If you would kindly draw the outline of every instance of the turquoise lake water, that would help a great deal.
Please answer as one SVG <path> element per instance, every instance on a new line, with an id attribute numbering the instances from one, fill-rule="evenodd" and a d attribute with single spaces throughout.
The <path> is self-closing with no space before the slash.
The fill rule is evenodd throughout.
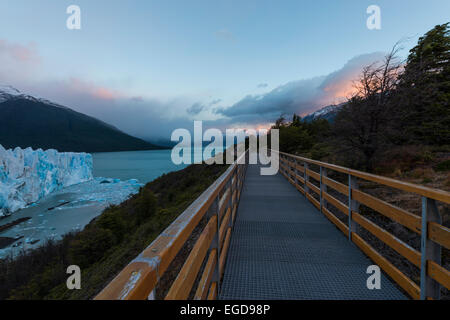
<path id="1" fill-rule="evenodd" d="M 171 150 L 157 150 L 141 151 L 123 152 L 101 153 L 93 153 L 94 167 L 93 173 L 95 177 L 101 177 L 116 178 L 122 180 L 136 179 L 141 183 L 146 183 L 151 181 L 168 172 L 180 170 L 186 167 L 188 165 L 175 165 L 171 159 Z"/>

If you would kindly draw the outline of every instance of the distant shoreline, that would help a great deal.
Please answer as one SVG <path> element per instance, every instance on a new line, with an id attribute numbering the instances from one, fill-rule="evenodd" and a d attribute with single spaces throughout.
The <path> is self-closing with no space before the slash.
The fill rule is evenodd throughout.
<path id="1" fill-rule="evenodd" d="M 104 153 L 129 152 L 149 151 L 166 150 L 172 149 L 173 148 L 169 146 L 159 146 L 156 148 L 142 149 L 130 150 L 119 150 L 103 151 L 99 151 L 85 152 L 87 153 L 96 154 L 100 153 Z"/>

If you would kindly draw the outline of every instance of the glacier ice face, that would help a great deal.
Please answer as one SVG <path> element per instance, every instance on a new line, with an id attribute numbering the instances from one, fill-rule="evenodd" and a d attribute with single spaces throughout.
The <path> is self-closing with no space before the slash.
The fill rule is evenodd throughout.
<path id="1" fill-rule="evenodd" d="M 0 144 L 0 216 L 16 211 L 36 202 L 43 197 L 64 187 L 83 182 L 93 179 L 92 169 L 93 165 L 92 155 L 84 153 L 60 153 L 52 149 L 45 151 L 41 149 L 34 150 L 30 148 L 22 149 L 18 147 L 13 150 L 7 150 Z"/>

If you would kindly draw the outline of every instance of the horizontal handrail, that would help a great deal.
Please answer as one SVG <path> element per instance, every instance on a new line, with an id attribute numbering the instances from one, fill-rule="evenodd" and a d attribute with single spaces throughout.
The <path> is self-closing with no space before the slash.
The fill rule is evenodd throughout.
<path id="1" fill-rule="evenodd" d="M 199 238 L 178 275 L 176 284 L 173 285 L 168 293 L 166 298 L 182 300 L 187 299 L 189 292 L 183 288 L 187 287 L 191 288 L 201 267 L 202 262 L 205 257 L 217 231 L 217 216 L 212 216 Z"/>
<path id="2" fill-rule="evenodd" d="M 94 299 L 101 300 L 116 300 L 147 299 L 152 294 L 160 278 L 203 218 L 208 214 L 209 218 L 206 226 L 196 242 L 187 259 L 169 291 L 165 299 L 186 299 L 191 291 L 204 259 L 208 257 L 208 261 L 195 294 L 195 298 L 216 298 L 220 280 L 219 276 L 214 279 L 214 274 L 221 274 L 230 240 L 232 224 L 231 209 L 234 216 L 245 176 L 246 165 L 239 163 L 241 158 L 246 156 L 247 150 L 209 187 L 180 215 L 145 249 L 116 276 Z M 218 239 L 219 233 L 223 233 L 224 239 Z M 236 199 L 232 199 L 233 192 L 237 192 Z"/>
<path id="3" fill-rule="evenodd" d="M 422 186 L 385 177 L 364 172 L 340 166 L 306 158 L 282 152 L 279 152 L 279 154 L 291 157 L 291 158 L 312 164 L 335 171 L 351 175 L 369 181 L 374 182 L 395 188 L 400 190 L 418 194 L 422 196 L 450 204 L 450 193 L 442 190 Z"/>
<path id="4" fill-rule="evenodd" d="M 440 284 L 450 290 L 450 272 L 441 265 L 441 245 L 450 250 L 450 229 L 442 225 L 440 216 L 435 200 L 450 204 L 450 192 L 429 188 L 351 169 L 282 152 L 279 152 L 281 173 L 317 208 L 375 262 L 414 299 L 419 299 L 439 298 Z M 400 190 L 417 194 L 422 196 L 422 217 L 418 216 L 378 198 L 359 190 L 357 178 L 373 182 Z M 421 270 L 420 287 L 410 279 L 378 252 L 357 233 L 356 225 L 360 226 L 390 247 Z M 359 213 L 360 204 L 364 205 L 413 231 L 421 237 L 421 248 L 420 252 L 399 239 L 395 236 Z M 331 179 L 327 175 L 327 169 L 348 175 L 348 185 Z M 349 198 L 347 205 L 328 193 L 328 187 Z M 331 205 L 346 216 L 347 225 L 331 212 L 327 205 Z M 320 172 L 312 171 L 308 164 L 319 166 Z M 310 178 L 315 179 L 315 183 L 310 182 Z"/>
<path id="5" fill-rule="evenodd" d="M 358 190 L 352 190 L 352 197 L 357 201 L 393 220 L 399 223 L 413 231 L 419 234 L 421 233 L 421 221 L 420 217 L 409 212 L 384 201 Z"/>

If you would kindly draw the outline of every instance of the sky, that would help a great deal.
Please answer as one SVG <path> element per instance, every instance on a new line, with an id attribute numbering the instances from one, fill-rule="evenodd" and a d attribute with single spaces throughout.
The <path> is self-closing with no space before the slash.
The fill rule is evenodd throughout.
<path id="1" fill-rule="evenodd" d="M 419 37 L 436 25 L 450 21 L 450 0 L 344 0 L 340 1 L 320 0 L 313 1 L 299 0 L 141 0 L 95 0 L 0 0 L 0 85 L 11 85 L 24 92 L 54 101 L 112 124 L 126 132 L 149 140 L 168 139 L 175 128 L 191 128 L 194 120 L 205 120 L 208 125 L 220 128 L 233 127 L 266 127 L 282 114 L 306 114 L 327 105 L 342 102 L 352 92 L 352 83 L 365 65 L 381 60 L 397 41 L 402 40 L 401 58 L 405 58 Z M 69 5 L 78 5 L 81 10 L 81 30 L 69 30 L 65 24 L 70 15 L 65 12 Z M 381 8 L 381 30 L 369 30 L 365 23 L 370 15 L 366 11 L 371 4 Z"/>

